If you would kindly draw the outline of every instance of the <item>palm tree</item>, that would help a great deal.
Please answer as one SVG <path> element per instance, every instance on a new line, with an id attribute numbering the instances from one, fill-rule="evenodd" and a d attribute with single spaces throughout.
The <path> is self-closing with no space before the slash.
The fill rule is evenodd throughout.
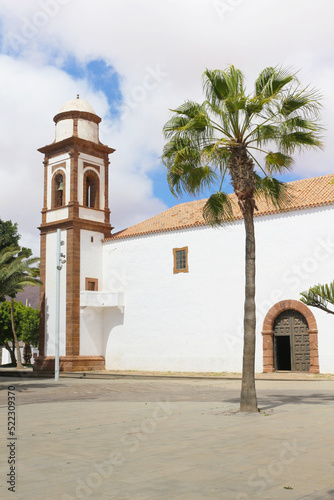
<path id="1" fill-rule="evenodd" d="M 40 280 L 33 276 L 37 272 L 32 266 L 38 262 L 40 258 L 26 258 L 26 251 L 20 252 L 20 247 L 9 247 L 3 249 L 0 253 L 0 301 L 5 300 L 5 296 L 9 296 L 11 299 L 11 318 L 14 341 L 17 353 L 17 369 L 23 368 L 17 335 L 16 335 L 14 319 L 14 298 L 19 291 L 22 291 L 25 286 L 30 285 L 41 285 Z"/>
<path id="2" fill-rule="evenodd" d="M 330 314 L 334 314 L 334 310 L 329 308 L 329 304 L 334 305 L 334 281 L 329 284 L 321 285 L 319 284 L 312 287 L 307 291 L 301 293 L 301 301 L 307 305 L 311 306 L 316 307 Z"/>
<path id="3" fill-rule="evenodd" d="M 257 403 L 255 387 L 255 242 L 253 218 L 256 207 L 256 197 L 264 197 L 276 207 L 280 207 L 288 202 L 289 197 L 285 185 L 272 176 L 290 169 L 293 163 L 292 153 L 309 148 L 321 148 L 319 117 L 320 103 L 317 91 L 302 87 L 295 74 L 283 69 L 270 67 L 263 70 L 255 82 L 255 88 L 253 94 L 247 94 L 243 74 L 233 66 L 223 70 L 206 70 L 203 75 L 203 87 L 206 100 L 202 103 L 188 101 L 172 111 L 173 115 L 163 128 L 164 136 L 168 141 L 163 150 L 162 160 L 167 169 L 167 176 L 171 191 L 176 196 L 186 193 L 197 196 L 203 189 L 210 188 L 215 192 L 208 198 L 202 214 L 209 225 L 218 226 L 233 219 L 233 202 L 222 189 L 225 175 L 229 175 L 244 222 L 246 236 L 245 255 L 245 279 L 243 372 L 240 411 L 257 412 Z"/>

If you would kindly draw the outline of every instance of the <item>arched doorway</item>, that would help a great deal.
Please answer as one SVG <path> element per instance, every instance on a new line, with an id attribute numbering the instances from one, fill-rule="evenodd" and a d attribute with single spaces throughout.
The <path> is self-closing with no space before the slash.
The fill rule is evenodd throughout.
<path id="1" fill-rule="evenodd" d="M 285 300 L 276 304 L 270 309 L 265 318 L 263 325 L 263 372 L 271 372 L 284 370 L 293 371 L 300 371 L 314 373 L 319 373 L 318 348 L 318 333 L 316 321 L 314 316 L 310 309 L 303 303 L 295 300 Z"/>
<path id="2" fill-rule="evenodd" d="M 305 317 L 298 311 L 291 309 L 283 312 L 278 315 L 275 320 L 273 329 L 274 333 L 274 365 L 275 371 L 287 370 L 308 372 L 310 368 L 310 353 L 309 342 L 308 325 Z"/>

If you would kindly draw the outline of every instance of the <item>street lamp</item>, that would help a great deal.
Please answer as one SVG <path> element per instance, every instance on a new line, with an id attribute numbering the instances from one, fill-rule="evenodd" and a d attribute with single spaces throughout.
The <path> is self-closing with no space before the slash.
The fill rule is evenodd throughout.
<path id="1" fill-rule="evenodd" d="M 55 338 L 55 381 L 59 381 L 59 338 L 60 316 L 60 273 L 64 263 L 66 262 L 65 256 L 61 251 L 61 246 L 64 245 L 64 241 L 61 240 L 61 229 L 57 229 L 57 252 L 56 289 L 56 315 Z"/>

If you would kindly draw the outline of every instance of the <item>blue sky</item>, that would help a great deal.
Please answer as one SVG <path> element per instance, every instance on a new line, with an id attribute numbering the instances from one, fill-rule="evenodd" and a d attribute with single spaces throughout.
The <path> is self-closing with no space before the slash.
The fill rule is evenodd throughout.
<path id="1" fill-rule="evenodd" d="M 84 79 L 88 80 L 95 91 L 101 91 L 106 95 L 108 102 L 108 109 L 110 117 L 117 119 L 119 116 L 119 108 L 122 102 L 123 98 L 120 86 L 120 77 L 116 70 L 102 59 L 98 59 L 92 60 L 87 63 L 81 62 L 72 56 L 68 56 L 60 68 L 76 80 L 80 79 Z"/>
<path id="2" fill-rule="evenodd" d="M 11 2 L 0 0 L 0 84 L 2 97 L 0 119 L 1 134 L 0 163 L 3 181 L 0 186 L 1 218 L 18 222 L 24 244 L 38 251 L 40 215 L 43 187 L 42 156 L 36 149 L 54 140 L 53 117 L 64 103 L 79 94 L 90 103 L 103 120 L 100 127 L 101 141 L 116 149 L 111 158 L 110 173 L 111 222 L 118 230 L 144 220 L 175 204 L 192 198 L 175 199 L 169 192 L 165 172 L 159 159 L 163 146 L 162 127 L 169 117 L 169 110 L 188 99 L 202 101 L 201 76 L 205 68 L 224 68 L 231 63 L 242 69 L 250 85 L 263 68 L 270 65 L 290 66 L 300 70 L 299 76 L 303 83 L 318 87 L 324 97 L 323 121 L 326 127 L 324 151 L 297 156 L 292 174 L 283 179 L 289 180 L 334 172 L 332 136 L 334 129 L 334 81 L 332 20 L 334 11 L 332 0 L 283 0 L 276 2 L 265 0 L 140 0 L 115 0 L 109 3 L 102 0 L 18 0 Z M 29 186 L 29 203 L 27 203 L 27 186 Z"/>

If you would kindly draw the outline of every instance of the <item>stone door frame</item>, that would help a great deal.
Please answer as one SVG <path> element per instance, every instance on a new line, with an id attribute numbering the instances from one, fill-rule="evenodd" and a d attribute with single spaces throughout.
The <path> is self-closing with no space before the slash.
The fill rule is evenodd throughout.
<path id="1" fill-rule="evenodd" d="M 303 315 L 307 321 L 310 347 L 310 368 L 309 373 L 319 373 L 318 339 L 318 330 L 316 320 L 311 310 L 303 303 L 299 301 L 290 299 L 292 300 L 284 300 L 277 303 L 269 310 L 264 320 L 262 332 L 263 340 L 263 373 L 271 373 L 275 371 L 274 366 L 274 322 L 278 315 L 283 312 L 291 309 L 297 311 Z"/>

